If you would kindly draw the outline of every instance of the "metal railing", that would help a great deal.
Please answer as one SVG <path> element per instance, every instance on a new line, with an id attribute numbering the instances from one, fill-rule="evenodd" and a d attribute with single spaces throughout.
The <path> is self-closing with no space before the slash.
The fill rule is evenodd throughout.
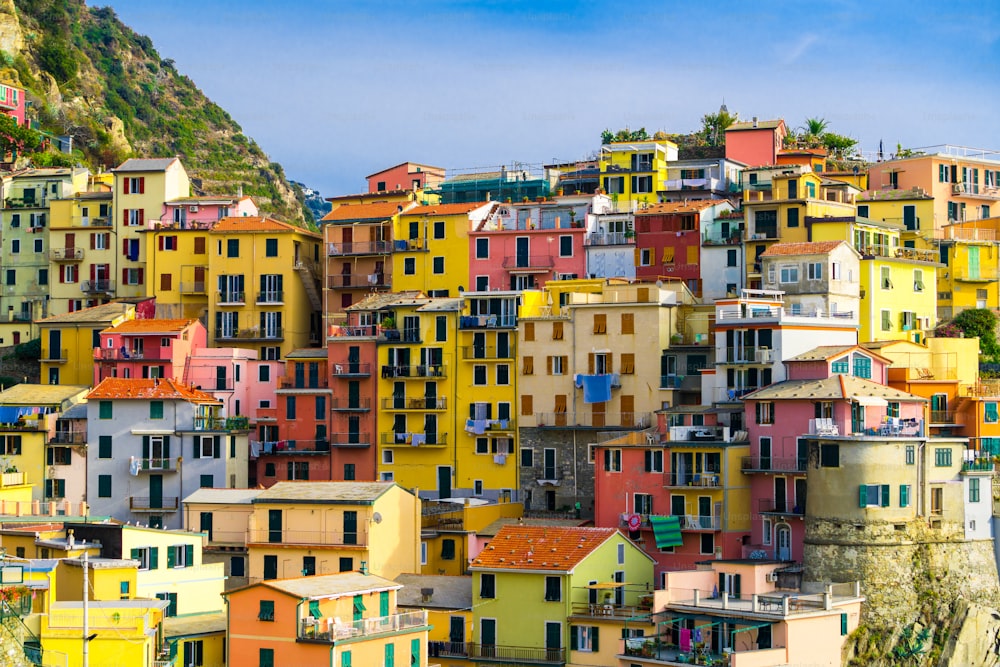
<path id="1" fill-rule="evenodd" d="M 804 507 L 788 499 L 781 501 L 766 498 L 758 500 L 758 511 L 761 513 L 767 513 L 789 515 L 804 515 Z"/>
<path id="2" fill-rule="evenodd" d="M 665 474 L 665 486 L 674 488 L 681 487 L 718 488 L 722 487 L 721 474 L 717 471 L 707 471 L 698 473 L 686 472 L 671 472 Z"/>
<path id="3" fill-rule="evenodd" d="M 520 256 L 515 255 L 504 257 L 502 263 L 502 267 L 506 269 L 539 270 L 545 270 L 553 268 L 555 264 L 554 259 L 552 255 L 536 255 Z"/>
<path id="4" fill-rule="evenodd" d="M 349 622 L 341 622 L 333 617 L 322 619 L 317 619 L 310 616 L 299 619 L 298 630 L 298 638 L 304 640 L 333 642 L 346 639 L 371 636 L 386 633 L 397 633 L 424 628 L 427 624 L 427 610 L 400 613 L 384 616 L 360 619 Z"/>
<path id="5" fill-rule="evenodd" d="M 85 293 L 101 293 L 114 292 L 116 284 L 114 280 L 86 280 L 81 282 L 81 291 Z"/>
<path id="6" fill-rule="evenodd" d="M 372 371 L 372 364 L 368 362 L 348 362 L 344 363 L 336 363 L 332 364 L 332 375 L 335 377 L 361 377 L 370 376 Z"/>
<path id="7" fill-rule="evenodd" d="M 371 397 L 358 397 L 353 399 L 346 397 L 335 397 L 331 398 L 331 410 L 336 411 L 369 411 L 371 408 Z"/>
<path id="8" fill-rule="evenodd" d="M 180 286 L 180 292 L 183 294 L 206 294 L 206 285 L 204 281 L 181 281 Z"/>
<path id="9" fill-rule="evenodd" d="M 50 249 L 50 259 L 53 261 L 79 261 L 83 259 L 84 253 L 83 248 L 73 247 L 69 247 L 65 248 L 58 248 Z"/>
<path id="10" fill-rule="evenodd" d="M 193 422 L 194 430 L 226 430 L 227 419 L 220 417 L 194 417 Z"/>
<path id="11" fill-rule="evenodd" d="M 797 472 L 805 473 L 807 469 L 807 459 L 803 458 L 787 457 L 755 456 L 743 456 L 741 463 L 741 471 L 746 472 L 782 473 Z"/>
<path id="12" fill-rule="evenodd" d="M 394 411 L 415 410 L 419 411 L 430 410 L 445 410 L 447 401 L 445 397 L 390 397 L 382 399 L 381 404 L 382 408 L 389 411 Z"/>
<path id="13" fill-rule="evenodd" d="M 218 291 L 218 296 L 217 305 L 245 305 L 245 291 Z"/>
<path id="14" fill-rule="evenodd" d="M 327 278 L 327 287 L 332 289 L 355 288 L 365 288 L 386 287 L 390 284 L 385 273 L 374 273 L 370 274 L 330 274 Z"/>
<path id="15" fill-rule="evenodd" d="M 266 290 L 262 291 L 258 291 L 256 301 L 257 304 L 280 304 L 284 302 L 284 294 L 283 290 Z"/>
<path id="16" fill-rule="evenodd" d="M 173 458 L 145 458 L 132 456 L 130 459 L 130 470 L 138 472 L 160 472 L 177 470 L 173 465 Z"/>
<path id="17" fill-rule="evenodd" d="M 513 315 L 464 315 L 459 317 L 459 329 L 482 329 L 505 328 L 512 328 L 517 326 L 517 318 Z"/>
<path id="18" fill-rule="evenodd" d="M 421 365 L 411 366 L 389 365 L 383 365 L 381 369 L 381 374 L 382 378 L 399 378 L 403 379 L 410 378 L 442 378 L 446 377 L 446 366 L 442 364 L 440 365 Z"/>
<path id="19" fill-rule="evenodd" d="M 651 412 L 602 413 L 582 412 L 539 412 L 535 414 L 536 426 L 552 428 L 605 428 L 614 429 L 618 428 L 633 429 L 647 428 L 653 423 Z"/>
<path id="20" fill-rule="evenodd" d="M 369 432 L 335 432 L 328 435 L 328 440 L 332 446 L 343 447 L 370 447 L 373 441 Z"/>
<path id="21" fill-rule="evenodd" d="M 490 346 L 477 346 L 463 346 L 461 349 L 463 359 L 470 360 L 494 360 L 501 359 L 505 360 L 513 358 L 513 346 L 504 347 Z"/>
<path id="22" fill-rule="evenodd" d="M 179 497 L 165 496 L 158 499 L 146 497 L 129 496 L 129 502 L 130 510 L 135 511 L 176 511 L 179 507 Z"/>
<path id="23" fill-rule="evenodd" d="M 471 642 L 460 643 L 452 642 L 439 642 L 437 650 L 439 656 L 446 657 L 459 657 L 514 664 L 530 663 L 535 664 L 563 664 L 566 660 L 566 648 L 550 648 L 524 647 L 494 644 L 482 644 Z"/>
<path id="24" fill-rule="evenodd" d="M 635 232 L 594 232 L 586 235 L 585 244 L 589 246 L 633 245 L 635 242 Z"/>
<path id="25" fill-rule="evenodd" d="M 49 350 L 47 352 L 43 352 L 39 361 L 50 361 L 63 362 L 67 361 L 69 357 L 67 348 L 61 348 L 63 349 Z"/>
<path id="26" fill-rule="evenodd" d="M 320 389 L 329 387 L 329 381 L 326 376 L 309 378 L 307 377 L 283 377 L 279 378 L 279 389 Z"/>
<path id="27" fill-rule="evenodd" d="M 215 339 L 222 339 L 261 340 L 279 340 L 283 339 L 283 327 L 266 327 L 262 330 L 258 327 L 252 327 L 245 329 L 241 329 L 236 327 L 228 328 L 224 327 L 215 329 Z"/>
<path id="28" fill-rule="evenodd" d="M 70 445 L 71 444 L 86 444 L 88 436 L 86 431 L 55 431 L 49 440 L 50 444 Z"/>
<path id="29" fill-rule="evenodd" d="M 389 241 L 364 241 L 362 242 L 327 243 L 327 256 L 363 255 L 382 254 L 387 254 L 393 251 L 393 243 Z"/>
<path id="30" fill-rule="evenodd" d="M 419 447 L 447 446 L 448 433 L 436 432 L 407 432 L 403 433 L 389 432 L 382 432 L 380 440 L 381 444 L 391 445 Z M 416 443 L 412 442 L 417 439 Z"/>
<path id="31" fill-rule="evenodd" d="M 251 527 L 248 532 L 248 542 L 253 543 L 264 543 L 293 545 L 304 545 L 363 546 L 367 545 L 367 532 L 362 529 L 353 531 L 335 530 L 314 530 L 276 529 Z"/>

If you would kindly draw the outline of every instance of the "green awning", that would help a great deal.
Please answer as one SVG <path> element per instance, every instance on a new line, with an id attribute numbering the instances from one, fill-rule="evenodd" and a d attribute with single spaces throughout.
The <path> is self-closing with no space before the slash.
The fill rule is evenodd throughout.
<path id="1" fill-rule="evenodd" d="M 655 541 L 657 548 L 675 547 L 682 545 L 682 538 L 680 522 L 680 517 L 676 516 L 654 516 L 649 517 L 650 524 L 652 528 Z"/>
<path id="2" fill-rule="evenodd" d="M 320 609 L 320 605 L 318 600 L 311 600 L 309 603 L 309 612 L 312 617 L 316 619 L 324 618 Z"/>

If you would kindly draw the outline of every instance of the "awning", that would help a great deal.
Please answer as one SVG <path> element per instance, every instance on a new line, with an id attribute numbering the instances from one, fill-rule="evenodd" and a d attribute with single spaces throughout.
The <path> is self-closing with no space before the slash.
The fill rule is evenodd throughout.
<path id="1" fill-rule="evenodd" d="M 682 539 L 680 521 L 680 517 L 676 516 L 650 516 L 649 519 L 653 532 L 656 548 L 674 547 L 682 545 Z"/>
<path id="2" fill-rule="evenodd" d="M 853 395 L 850 400 L 863 406 L 880 407 L 888 407 L 888 401 L 884 398 L 872 396 L 863 396 Z"/>
<path id="3" fill-rule="evenodd" d="M 624 582 L 600 582 L 587 585 L 585 588 L 593 590 L 610 590 L 625 586 L 627 584 Z"/>

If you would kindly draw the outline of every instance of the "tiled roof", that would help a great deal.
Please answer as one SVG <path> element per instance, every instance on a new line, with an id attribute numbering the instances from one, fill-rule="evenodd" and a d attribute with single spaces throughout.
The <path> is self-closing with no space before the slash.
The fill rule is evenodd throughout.
<path id="1" fill-rule="evenodd" d="M 88 399 L 92 400 L 99 399 L 129 399 L 146 400 L 150 399 L 181 400 L 198 403 L 221 403 L 214 396 L 170 379 L 110 378 L 106 378 L 88 394 Z"/>
<path id="2" fill-rule="evenodd" d="M 39 320 L 35 323 L 58 324 L 65 323 L 69 324 L 76 323 L 92 323 L 109 322 L 127 313 L 135 308 L 134 304 L 116 301 L 59 315 L 52 316 Z"/>
<path id="3" fill-rule="evenodd" d="M 370 504 L 396 485 L 392 482 L 318 481 L 314 482 L 298 481 L 278 482 L 258 495 L 252 502 L 257 503 L 279 502 L 308 503 Z"/>
<path id="4" fill-rule="evenodd" d="M 546 518 L 501 518 L 492 522 L 485 527 L 476 532 L 479 537 L 493 537 L 505 526 L 512 525 L 543 527 L 579 527 L 586 523 L 586 520 L 580 519 Z"/>
<path id="5" fill-rule="evenodd" d="M 727 128 L 726 131 L 735 131 L 761 129 L 775 129 L 785 121 L 779 119 L 777 120 L 760 120 L 756 122 L 756 127 L 753 121 L 739 122 L 734 123 Z"/>
<path id="6" fill-rule="evenodd" d="M 302 228 L 264 216 L 231 216 L 220 219 L 211 229 L 211 233 L 221 234 L 228 233 L 253 233 L 257 232 L 288 233 L 295 232 L 319 238 L 319 235 Z"/>
<path id="7" fill-rule="evenodd" d="M 600 545 L 619 531 L 615 528 L 579 527 L 547 527 L 520 525 L 509 525 L 502 528 L 473 562 L 471 567 L 479 569 L 542 570 L 561 572 L 570 572 Z"/>
<path id="8" fill-rule="evenodd" d="M 344 204 L 332 210 L 322 218 L 320 222 L 338 222 L 368 220 L 385 220 L 389 219 L 398 213 L 414 206 L 413 202 L 399 201 L 401 202 L 383 202 L 359 204 Z"/>
<path id="9" fill-rule="evenodd" d="M 636 210 L 635 216 L 646 215 L 680 213 L 698 212 L 716 205 L 728 203 L 726 200 L 696 200 L 658 203 Z"/>
<path id="10" fill-rule="evenodd" d="M 396 590 L 403 588 L 399 583 L 371 574 L 362 574 L 358 572 L 345 572 L 335 574 L 263 581 L 260 585 L 284 592 L 298 598 L 308 598 L 313 599 L 342 597 L 366 592 Z"/>
<path id="11" fill-rule="evenodd" d="M 328 351 L 324 348 L 301 348 L 292 351 L 285 355 L 286 359 L 328 359 Z"/>
<path id="12" fill-rule="evenodd" d="M 466 214 L 474 210 L 494 202 L 482 201 L 478 202 L 428 205 L 418 206 L 405 212 L 403 215 L 408 216 L 425 215 L 423 216 L 448 215 L 455 215 Z"/>
<path id="13" fill-rule="evenodd" d="M 165 171 L 173 162 L 178 161 L 178 157 L 171 157 L 169 158 L 132 158 L 127 160 L 111 171 L 115 172 L 142 172 Z"/>
<path id="14" fill-rule="evenodd" d="M 405 292 L 392 292 L 374 293 L 365 298 L 361 301 L 346 308 L 345 311 L 362 311 L 377 310 L 395 305 L 404 301 L 411 302 L 415 299 L 427 299 L 420 291 L 407 291 Z"/>
<path id="15" fill-rule="evenodd" d="M 227 620 L 225 611 L 214 613 L 204 613 L 187 616 L 164 617 L 162 624 L 164 638 L 176 639 L 181 637 L 194 636 L 225 631 L 227 627 Z"/>
<path id="16" fill-rule="evenodd" d="M 7 406 L 23 405 L 27 406 L 60 405 L 65 401 L 69 400 L 87 391 L 87 386 L 64 385 L 32 384 L 25 383 L 12 386 L 0 393 L 0 405 Z"/>
<path id="17" fill-rule="evenodd" d="M 118 333 L 122 334 L 141 333 L 155 334 L 160 333 L 173 333 L 182 331 L 189 326 L 193 325 L 197 320 L 195 319 L 138 319 L 134 320 L 128 320 L 117 325 L 104 330 L 102 333 Z"/>
<path id="18" fill-rule="evenodd" d="M 846 241 L 839 240 L 837 241 L 807 242 L 797 243 L 781 243 L 773 245 L 765 252 L 760 257 L 826 254 L 831 252 L 842 244 L 846 244 Z"/>
<path id="19" fill-rule="evenodd" d="M 822 379 L 796 380 L 788 380 L 773 384 L 744 396 L 744 400 L 775 400 L 780 399 L 821 400 L 848 400 L 853 396 L 876 397 L 883 398 L 889 401 L 910 402 L 927 402 L 924 398 L 900 391 L 867 379 L 844 375 L 836 375 Z"/>

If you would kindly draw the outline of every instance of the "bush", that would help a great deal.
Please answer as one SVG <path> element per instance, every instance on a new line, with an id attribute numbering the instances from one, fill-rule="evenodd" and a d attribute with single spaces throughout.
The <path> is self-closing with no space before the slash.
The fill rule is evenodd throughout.
<path id="1" fill-rule="evenodd" d="M 41 356 L 41 339 L 39 338 L 14 346 L 14 357 L 19 360 L 34 361 L 38 361 Z"/>
<path id="2" fill-rule="evenodd" d="M 42 43 L 37 54 L 39 64 L 55 78 L 58 83 L 64 83 L 76 76 L 78 64 L 68 44 L 59 38 L 47 36 Z"/>

